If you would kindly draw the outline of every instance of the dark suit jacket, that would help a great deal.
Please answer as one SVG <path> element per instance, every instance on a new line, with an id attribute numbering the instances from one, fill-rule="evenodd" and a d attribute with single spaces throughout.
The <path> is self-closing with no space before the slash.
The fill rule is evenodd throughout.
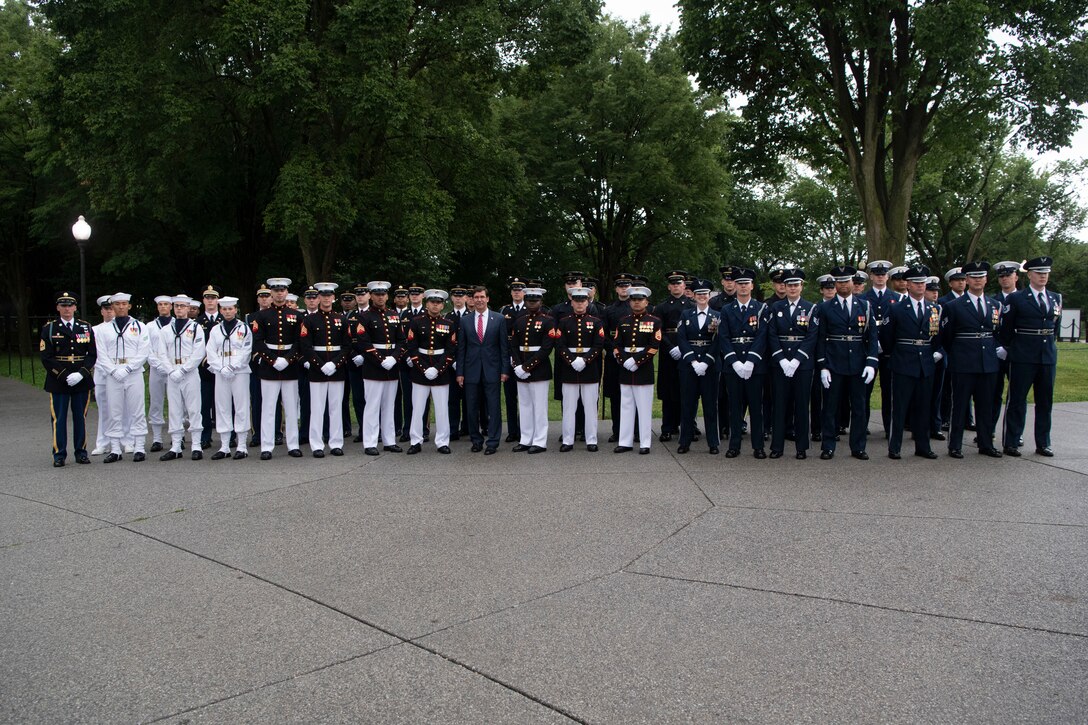
<path id="1" fill-rule="evenodd" d="M 475 325 L 475 312 L 462 316 L 458 336 L 456 376 L 464 376 L 466 384 L 477 383 L 498 383 L 502 374 L 509 375 L 512 371 L 508 346 L 508 334 L 505 318 L 499 313 L 489 310 L 484 338 L 482 343 L 479 339 Z"/>
<path id="2" fill-rule="evenodd" d="M 933 359 L 933 352 L 942 352 L 939 335 L 940 309 L 936 304 L 923 300 L 924 313 L 920 320 L 915 312 L 913 300 L 907 297 L 888 308 L 880 333 L 880 342 L 890 361 L 891 371 L 913 378 L 929 377 L 935 375 L 936 365 Z"/>
<path id="3" fill-rule="evenodd" d="M 994 338 L 999 331 L 1001 308 L 995 301 L 987 297 L 982 297 L 983 313 L 981 317 L 967 293 L 943 307 L 941 313 L 941 345 L 948 355 L 948 369 L 954 373 L 983 374 L 999 372 L 999 362 L 995 349 L 1000 342 Z M 990 337 L 978 337 L 987 333 Z"/>

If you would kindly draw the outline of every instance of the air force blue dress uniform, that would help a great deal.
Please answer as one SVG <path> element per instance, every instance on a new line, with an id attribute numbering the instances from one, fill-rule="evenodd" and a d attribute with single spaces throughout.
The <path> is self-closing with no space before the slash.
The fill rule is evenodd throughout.
<path id="1" fill-rule="evenodd" d="M 816 304 L 802 299 L 791 305 L 789 298 L 771 305 L 768 329 L 768 349 L 772 363 L 771 370 L 774 399 L 774 421 L 772 426 L 771 457 L 778 457 L 784 451 L 787 410 L 793 410 L 794 428 L 797 458 L 806 458 L 810 439 L 809 422 L 809 410 L 815 364 L 818 325 L 814 319 Z M 783 362 L 789 364 L 790 374 L 784 369 Z"/>
<path id="2" fill-rule="evenodd" d="M 693 440 L 695 415 L 701 400 L 708 446 L 711 451 L 716 453 L 719 447 L 718 398 L 720 367 L 717 346 L 717 335 L 720 324 L 720 313 L 708 307 L 704 312 L 694 308 L 683 311 L 676 333 L 676 342 L 682 356 L 679 362 L 681 406 L 679 448 L 687 448 Z"/>

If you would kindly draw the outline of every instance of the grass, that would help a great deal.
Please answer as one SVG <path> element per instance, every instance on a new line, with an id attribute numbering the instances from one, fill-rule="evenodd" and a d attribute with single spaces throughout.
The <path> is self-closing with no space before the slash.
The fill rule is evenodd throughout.
<path id="1" fill-rule="evenodd" d="M 1058 367 L 1055 387 L 1054 400 L 1059 403 L 1088 401 L 1088 344 L 1082 343 L 1060 342 L 1058 346 Z M 0 355 L 0 376 L 18 379 L 39 388 L 43 386 L 45 372 L 41 365 L 40 359 L 36 357 L 21 358 L 17 355 Z M 550 392 L 549 397 L 549 420 L 561 420 L 561 402 L 554 400 Z M 879 408 L 880 404 L 879 380 L 873 390 L 872 407 Z M 660 417 L 660 403 L 654 395 L 654 417 Z M 357 423 L 352 411 L 353 425 Z M 501 409 L 505 412 L 505 399 Z M 1029 394 L 1029 402 L 1033 402 L 1032 398 Z M 605 405 L 606 412 L 609 406 Z"/>

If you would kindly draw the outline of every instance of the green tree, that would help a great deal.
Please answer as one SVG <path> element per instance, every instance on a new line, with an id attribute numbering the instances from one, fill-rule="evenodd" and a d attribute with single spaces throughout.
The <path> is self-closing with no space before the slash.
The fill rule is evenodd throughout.
<path id="1" fill-rule="evenodd" d="M 870 256 L 900 260 L 906 248 L 908 218 L 918 165 L 935 143 L 956 145 L 958 136 L 996 117 L 1008 117 L 1037 149 L 1053 149 L 1066 145 L 1084 115 L 1077 105 L 1088 101 L 1088 42 L 1086 38 L 1086 7 L 1083 0 L 978 3 L 970 0 L 908 2 L 904 0 L 851 1 L 805 0 L 787 4 L 768 0 L 681 0 L 681 44 L 689 67 L 704 87 L 745 95 L 745 131 L 756 158 L 774 159 L 792 151 L 820 168 L 837 161 L 847 169 L 858 199 Z"/>

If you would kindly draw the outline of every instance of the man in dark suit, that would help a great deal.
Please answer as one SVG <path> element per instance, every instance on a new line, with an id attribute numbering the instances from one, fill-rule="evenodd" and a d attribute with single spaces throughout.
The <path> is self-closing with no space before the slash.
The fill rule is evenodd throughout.
<path id="1" fill-rule="evenodd" d="M 500 384 L 508 381 L 511 371 L 506 322 L 502 315 L 488 309 L 489 295 L 486 286 L 475 286 L 473 290 L 472 301 L 475 311 L 461 317 L 458 338 L 457 361 L 457 383 L 464 389 L 467 406 L 467 415 L 473 453 L 485 449 L 485 441 L 480 433 L 479 418 L 481 394 L 487 406 L 489 422 L 485 456 L 497 452 L 501 429 Z"/>

